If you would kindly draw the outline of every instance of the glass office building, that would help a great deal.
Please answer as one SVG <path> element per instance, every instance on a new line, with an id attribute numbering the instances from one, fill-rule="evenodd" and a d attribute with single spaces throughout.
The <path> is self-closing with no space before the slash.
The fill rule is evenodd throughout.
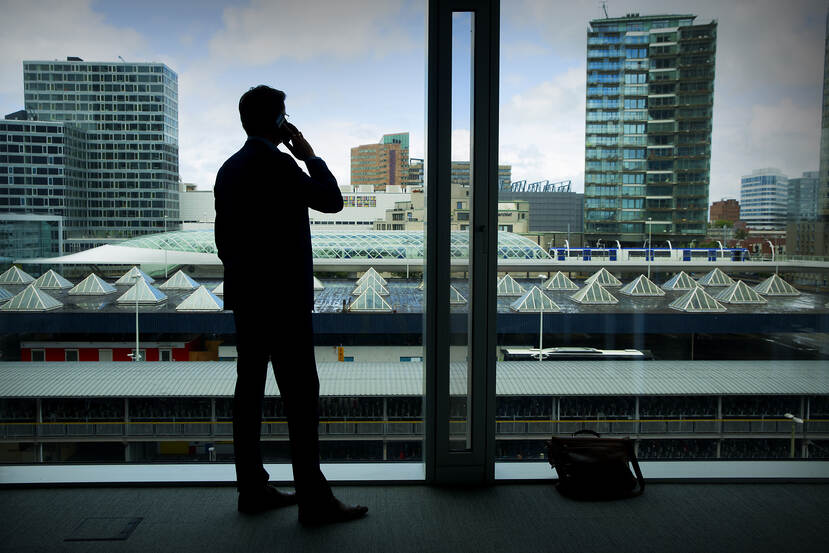
<path id="1" fill-rule="evenodd" d="M 71 223 L 77 229 L 81 223 L 82 185 L 85 174 L 85 132 L 60 123 L 28 120 L 26 112 L 17 112 L 0 121 L 0 253 L 0 264 L 23 257 L 38 257 L 64 254 L 63 235 Z"/>
<path id="2" fill-rule="evenodd" d="M 70 56 L 66 61 L 23 61 L 25 108 L 30 117 L 39 121 L 61 122 L 82 134 L 85 153 L 85 172 L 74 195 L 78 208 L 67 223 L 68 250 L 79 249 L 91 239 L 118 239 L 164 230 L 165 218 L 176 222 L 179 218 L 178 183 L 179 179 L 178 142 L 178 76 L 162 63 L 87 62 Z"/>
<path id="3" fill-rule="evenodd" d="M 79 178 L 83 175 L 84 155 L 83 133 L 67 127 L 62 123 L 7 119 L 0 120 L 0 213 L 7 213 L 70 216 L 78 217 Z"/>
<path id="4" fill-rule="evenodd" d="M 820 201 L 819 190 L 819 171 L 805 171 L 801 177 L 791 178 L 788 181 L 787 202 L 788 206 L 787 211 L 789 221 L 814 221 L 818 219 Z"/>
<path id="5" fill-rule="evenodd" d="M 788 178 L 777 168 L 764 168 L 753 171 L 750 175 L 744 175 L 741 179 L 741 210 L 740 215 L 750 229 L 776 231 L 785 230 L 788 210 Z"/>
<path id="6" fill-rule="evenodd" d="M 631 14 L 625 17 L 591 20 L 587 35 L 587 73 L 584 224 L 585 238 L 588 242 L 618 240 L 624 245 L 642 245 L 651 231 L 654 242 L 670 240 L 674 246 L 701 239 L 705 236 L 710 170 L 711 130 L 717 23 L 695 24 L 695 15 L 665 15 L 643 16 Z"/>

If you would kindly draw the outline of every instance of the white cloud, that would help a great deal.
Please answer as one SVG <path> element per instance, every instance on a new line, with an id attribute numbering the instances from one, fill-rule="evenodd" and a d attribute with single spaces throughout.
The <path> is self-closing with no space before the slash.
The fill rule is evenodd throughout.
<path id="1" fill-rule="evenodd" d="M 776 144 L 782 138 L 792 135 L 811 135 L 816 139 L 819 135 L 819 118 L 814 117 L 814 110 L 795 105 L 791 98 L 783 98 L 776 105 L 752 105 L 752 117 L 748 127 L 755 146 L 770 146 L 776 150 L 780 150 L 780 144 Z M 817 147 L 813 151 L 817 155 Z"/>
<path id="2" fill-rule="evenodd" d="M 700 0 L 690 3 L 685 0 L 640 0 L 628 5 L 608 4 L 609 16 L 619 17 L 630 11 L 644 14 L 689 13 L 697 15 L 697 23 L 718 22 L 710 197 L 739 196 L 739 177 L 755 168 L 776 165 L 793 177 L 818 166 L 820 99 L 826 7 L 825 0 L 799 0 L 782 3 L 777 0 Z M 546 101 L 567 90 L 554 74 L 551 81 L 533 90 L 532 96 L 515 98 L 509 105 L 521 109 L 515 132 L 509 130 L 509 116 L 502 108 L 502 160 L 513 155 L 519 160 L 513 173 L 522 179 L 521 171 L 545 170 L 565 175 L 583 170 L 583 151 L 584 135 L 573 130 L 584 122 L 584 107 L 556 114 L 556 123 L 547 125 L 546 133 L 538 125 L 524 124 L 521 113 L 549 120 Z M 586 30 L 589 20 L 604 17 L 597 2 L 584 3 L 541 0 L 513 0 L 501 15 L 512 36 L 536 33 L 555 55 L 566 63 L 582 63 L 585 58 Z M 549 152 L 551 146 L 570 155 L 557 157 Z M 537 148 L 517 146 L 524 140 L 537 144 Z M 578 92 L 583 101 L 585 84 L 581 81 Z M 540 161 L 531 159 L 537 149 L 543 157 Z M 569 140 L 580 142 L 578 150 Z M 513 74 L 517 69 L 511 66 L 507 69 Z"/>
<path id="3" fill-rule="evenodd" d="M 745 93 L 747 89 L 808 86 L 818 86 L 821 82 L 823 55 L 824 21 L 826 5 L 822 0 L 802 0 L 786 3 L 775 0 L 741 0 L 733 2 L 718 2 L 708 9 L 709 18 L 714 17 L 718 19 L 717 71 L 719 84 L 727 87 L 730 93 Z"/>
<path id="4" fill-rule="evenodd" d="M 182 130 L 179 149 L 187 155 L 182 155 L 180 171 L 185 181 L 196 183 L 199 189 L 212 189 L 217 171 L 224 161 L 242 146 L 246 138 L 238 118 L 236 108 L 237 97 L 217 98 L 216 105 L 187 119 L 191 122 Z M 383 134 L 391 131 L 385 126 L 330 118 L 325 120 L 302 124 L 302 131 L 317 155 L 323 158 L 340 184 L 350 184 L 350 148 L 360 145 L 379 142 Z M 416 146 L 423 141 L 421 133 L 410 133 L 411 157 L 422 157 L 422 151 Z M 287 148 L 280 146 L 283 151 L 288 152 Z"/>
<path id="5" fill-rule="evenodd" d="M 800 177 L 803 171 L 817 170 L 819 165 L 820 113 L 816 106 L 799 106 L 789 98 L 783 98 L 775 103 L 746 105 L 715 114 L 712 144 L 710 197 L 712 201 L 725 197 L 739 197 L 740 177 L 762 167 L 777 167 L 790 177 Z"/>
<path id="6" fill-rule="evenodd" d="M 2 3 L 3 29 L 0 38 L 0 94 L 20 103 L 22 108 L 23 96 L 22 60 L 51 59 L 64 59 L 68 56 L 76 56 L 90 60 L 114 60 L 119 55 L 129 60 L 144 59 L 143 51 L 148 41 L 135 30 L 110 24 L 105 21 L 103 16 L 92 9 L 91 0 L 13 0 Z"/>
<path id="7" fill-rule="evenodd" d="M 530 181 L 547 180 L 555 181 L 569 179 L 574 180 L 574 188 L 582 189 L 584 163 L 585 69 L 583 65 L 566 70 L 553 78 L 506 99 L 502 104 L 500 112 L 500 163 L 511 163 L 513 180 L 526 180 Z"/>
<path id="8" fill-rule="evenodd" d="M 451 139 L 451 157 L 452 161 L 470 161 L 471 137 L 469 129 L 453 129 Z"/>
<path id="9" fill-rule="evenodd" d="M 401 1 L 381 0 L 361 0 L 357 2 L 327 2 L 323 0 L 306 0 L 302 2 L 274 2 L 267 0 L 253 0 L 246 6 L 225 7 L 223 16 L 224 28 L 216 34 L 210 42 L 210 53 L 215 58 L 242 64 L 261 65 L 285 58 L 303 61 L 323 56 L 341 59 L 367 53 L 381 56 L 412 45 L 405 34 L 391 33 L 391 29 L 399 29 L 399 18 L 407 17 Z"/>

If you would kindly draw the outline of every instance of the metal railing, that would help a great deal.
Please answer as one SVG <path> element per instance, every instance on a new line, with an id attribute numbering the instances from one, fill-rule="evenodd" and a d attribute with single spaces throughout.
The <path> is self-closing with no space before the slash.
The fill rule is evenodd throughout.
<path id="1" fill-rule="evenodd" d="M 162 438 L 179 437 L 232 437 L 232 422 L 228 420 L 212 421 L 194 420 L 190 421 L 107 421 L 97 422 L 75 421 L 53 422 L 0 422 L 0 440 L 9 441 L 20 439 L 31 441 L 40 439 L 71 438 L 75 440 L 86 438 L 116 438 L 120 439 L 156 437 Z M 412 435 L 417 436 L 423 434 L 423 421 L 418 419 L 394 420 L 360 419 L 325 419 L 320 421 L 319 429 L 320 435 L 333 436 L 401 436 Z M 265 437 L 288 436 L 287 419 L 275 420 L 263 419 L 261 435 Z"/>
<path id="2" fill-rule="evenodd" d="M 794 425 L 789 418 L 686 418 L 599 419 L 505 418 L 496 419 L 496 436 L 569 434 L 584 429 L 608 435 L 627 435 L 720 434 L 725 437 L 736 434 L 791 434 Z M 89 438 L 137 439 L 184 437 L 232 437 L 232 422 L 228 420 L 212 421 L 177 421 L 33 422 L 0 422 L 0 441 L 36 441 L 42 439 L 70 438 L 74 440 Z M 417 419 L 388 420 L 351 418 L 347 419 L 325 419 L 320 421 L 319 430 L 321 436 L 361 436 L 372 437 L 395 436 L 423 436 L 423 420 Z M 803 424 L 795 427 L 798 435 L 817 434 L 829 434 L 829 419 L 805 419 Z M 287 421 L 267 419 L 262 422 L 262 437 L 288 437 Z M 466 433 L 466 420 L 454 419 L 450 421 L 452 435 Z"/>

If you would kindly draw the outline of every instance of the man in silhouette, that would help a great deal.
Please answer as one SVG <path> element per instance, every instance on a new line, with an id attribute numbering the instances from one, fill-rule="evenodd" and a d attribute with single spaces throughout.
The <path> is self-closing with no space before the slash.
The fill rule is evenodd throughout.
<path id="1" fill-rule="evenodd" d="M 307 208 L 329 213 L 339 212 L 344 204 L 334 176 L 296 127 L 286 121 L 284 92 L 262 85 L 245 92 L 239 103 L 241 121 L 248 138 L 241 150 L 229 158 L 218 171 L 214 192 L 216 213 L 215 242 L 225 269 L 224 292 L 225 307 L 233 310 L 237 340 L 237 379 L 233 404 L 233 433 L 239 512 L 254 513 L 298 503 L 300 523 L 317 524 L 350 520 L 364 516 L 368 508 L 356 505 L 347 506 L 336 499 L 320 469 L 318 428 L 319 414 L 319 382 L 315 364 L 311 313 L 314 305 L 311 243 Z M 263 467 L 260 438 L 264 389 L 268 362 L 271 362 L 287 417 L 296 493 L 283 493 L 268 484 L 269 475 Z M 293 155 L 306 164 L 309 174 L 304 173 L 293 158 L 277 148 L 284 143 Z"/>

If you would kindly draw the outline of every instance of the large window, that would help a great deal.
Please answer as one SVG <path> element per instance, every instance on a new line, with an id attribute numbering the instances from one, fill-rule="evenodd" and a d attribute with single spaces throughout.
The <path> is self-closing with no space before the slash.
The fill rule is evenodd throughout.
<path id="1" fill-rule="evenodd" d="M 551 255 L 546 263 L 521 267 L 498 266 L 499 277 L 514 279 L 515 286 L 498 290 L 498 373 L 496 462 L 541 461 L 546 455 L 544 441 L 552 433 L 563 435 L 584 429 L 633 439 L 642 460 L 825 459 L 827 422 L 820 413 L 827 394 L 825 320 L 829 291 L 825 273 L 817 271 L 829 251 L 813 252 L 812 264 L 776 264 L 793 252 L 786 231 L 770 232 L 738 220 L 709 222 L 707 206 L 714 200 L 740 195 L 740 179 L 763 167 L 760 173 L 799 176 L 824 164 L 818 123 L 827 92 L 821 79 L 825 57 L 826 6 L 800 4 L 786 13 L 771 6 L 753 6 L 737 15 L 711 3 L 683 2 L 636 14 L 551 2 L 542 6 L 502 2 L 499 164 L 510 165 L 515 182 L 567 182 L 568 188 L 543 194 L 501 189 L 501 197 L 529 201 L 529 228 L 522 232 Z M 743 84 L 756 74 L 787 76 L 767 81 L 762 93 Z M 756 30 L 773 26 L 777 35 L 800 37 L 791 47 Z M 578 208 L 558 211 L 571 195 Z M 766 256 L 754 255 L 754 243 L 764 244 Z M 776 382 L 770 389 L 757 384 L 766 378 Z M 807 215 L 789 211 L 790 223 Z M 779 284 L 792 296 L 770 292 Z M 790 66 L 792 56 L 803 56 L 804 63 Z M 574 211 L 584 217 L 575 224 L 569 219 Z M 626 121 L 618 127 L 598 121 Z M 642 45 L 620 50 L 618 43 Z M 810 124 L 784 124 L 801 118 Z"/>
<path id="2" fill-rule="evenodd" d="M 425 1 L 373 2 L 360 6 L 314 2 L 298 6 L 255 1 L 202 7 L 181 5 L 153 24 L 142 9 L 120 3 L 50 10 L 35 5 L 22 9 L 0 61 L 11 86 L 0 93 L 0 104 L 26 108 L 0 129 L 0 219 L 13 249 L 0 248 L 0 274 L 15 263 L 35 279 L 53 269 L 67 282 L 6 302 L 27 290 L 25 279 L 0 282 L 0 306 L 15 305 L 0 312 L 0 360 L 6 385 L 0 387 L 0 463 L 151 462 L 230 462 L 233 456 L 231 410 L 237 351 L 231 312 L 222 309 L 223 269 L 215 257 L 213 187 L 218 169 L 246 140 L 238 115 L 239 96 L 260 82 L 285 91 L 288 115 L 337 177 L 346 205 L 337 215 L 309 211 L 314 259 L 316 354 L 321 384 L 321 449 L 324 462 L 423 462 L 423 318 L 429 311 L 423 298 L 425 200 L 424 165 Z M 244 278 L 265 297 L 289 297 L 303 288 L 294 275 L 302 271 L 280 248 L 297 238 L 279 203 L 271 207 L 273 234 L 248 237 L 255 255 Z M 286 419 L 272 373 L 267 384 L 262 435 L 265 463 L 284 463 L 289 457 Z M 64 250 L 86 257 L 78 263 L 26 262 L 60 255 L 57 239 L 42 235 L 55 221 L 62 220 Z M 135 301 L 119 301 L 136 281 L 115 282 L 135 264 L 153 279 Z M 40 388 L 37 380 L 56 370 L 67 384 Z M 26 144 L 62 141 L 59 158 Z M 249 205 L 262 202 L 262 188 L 276 183 L 250 183 Z M 463 240 L 452 245 L 452 259 L 462 264 L 466 253 Z M 57 19 L 81 22 L 55 34 L 48 30 Z M 284 189 L 279 196 L 284 203 L 299 201 L 303 191 Z M 41 175 L 65 175 L 46 190 Z M 52 206 L 43 203 L 53 190 L 63 198 Z M 27 396 L 13 391 L 12 380 L 30 390 Z M 84 51 L 84 59 L 54 57 Z M 119 258 L 116 243 L 133 252 Z M 266 315 L 283 325 L 279 311 Z M 141 361 L 132 362 L 137 347 Z"/>
<path id="3" fill-rule="evenodd" d="M 656 12 L 628 14 L 581 3 L 429 0 L 329 5 L 254 2 L 209 8 L 184 7 L 162 22 L 146 18 L 139 6 L 93 5 L 71 16 L 84 23 L 45 37 L 42 23 L 63 18 L 33 6 L 19 17 L 0 60 L 21 90 L 0 92 L 3 103 L 26 107 L 0 126 L 0 190 L 0 223 L 15 253 L 0 252 L 0 463 L 153 462 L 232 462 L 232 400 L 236 353 L 232 314 L 221 309 L 223 271 L 215 255 L 212 188 L 217 169 L 246 139 L 236 115 L 239 95 L 262 82 L 287 91 L 287 112 L 338 178 L 346 205 L 340 214 L 309 213 L 314 261 L 316 356 L 321 382 L 321 452 L 324 462 L 422 466 L 431 481 L 486 481 L 503 474 L 551 476 L 543 441 L 582 430 L 632 438 L 642 460 L 816 459 L 829 457 L 829 387 L 826 383 L 828 290 L 826 113 L 819 128 L 826 32 L 824 6 L 749 6 L 738 12 L 711 3 L 671 2 Z M 774 229 L 751 225 L 748 217 L 711 221 L 708 205 L 731 196 L 756 173 L 792 178 L 817 171 L 818 215 L 791 208 Z M 273 298 L 295 294 L 293 260 L 280 257 L 280 246 L 294 237 L 274 204 L 272 236 L 251 236 L 250 286 Z M 263 453 L 267 463 L 286 464 L 289 454 L 284 406 L 270 374 L 263 406 Z M 53 61 L 57 51 L 90 50 L 98 56 Z M 746 195 L 762 206 L 764 189 L 758 186 Z M 118 282 L 135 264 L 155 283 L 133 274 Z M 67 264 L 48 258 L 63 252 L 77 255 Z M 284 21 L 314 21 L 314 31 L 288 24 Z M 263 198 L 254 184 L 249 191 L 251 206 Z M 297 190 L 283 190 L 282 202 L 296 201 Z"/>

